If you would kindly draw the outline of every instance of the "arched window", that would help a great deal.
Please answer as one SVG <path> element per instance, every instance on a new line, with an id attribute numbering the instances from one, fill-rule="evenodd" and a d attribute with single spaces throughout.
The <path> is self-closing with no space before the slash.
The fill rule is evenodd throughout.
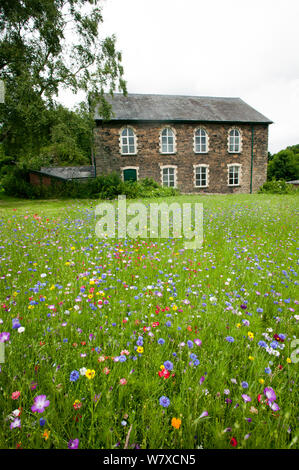
<path id="1" fill-rule="evenodd" d="M 239 153 L 241 150 L 241 135 L 239 130 L 235 128 L 229 131 L 228 142 L 228 151 L 231 153 Z"/>
<path id="2" fill-rule="evenodd" d="M 129 127 L 127 127 L 121 130 L 121 153 L 124 154 L 136 154 L 136 138 L 135 133 L 133 129 Z"/>
<path id="3" fill-rule="evenodd" d="M 208 151 L 208 137 L 207 132 L 202 128 L 200 128 L 195 131 L 194 138 L 194 152 L 197 153 L 207 153 Z"/>
<path id="4" fill-rule="evenodd" d="M 161 153 L 175 153 L 175 136 L 174 131 L 170 128 L 164 128 L 161 133 L 161 137 L 160 142 L 161 140 L 161 145 L 160 147 Z"/>

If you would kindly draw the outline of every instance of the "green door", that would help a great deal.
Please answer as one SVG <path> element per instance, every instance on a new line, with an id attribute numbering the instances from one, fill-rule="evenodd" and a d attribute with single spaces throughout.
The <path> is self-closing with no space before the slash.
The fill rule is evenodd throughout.
<path id="1" fill-rule="evenodd" d="M 127 169 L 123 170 L 124 180 L 125 181 L 137 181 L 137 170 L 133 168 L 129 168 L 131 169 Z"/>

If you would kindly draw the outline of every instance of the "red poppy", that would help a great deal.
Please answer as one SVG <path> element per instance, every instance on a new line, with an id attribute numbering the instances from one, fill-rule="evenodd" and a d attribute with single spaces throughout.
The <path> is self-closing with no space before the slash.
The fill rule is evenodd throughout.
<path id="1" fill-rule="evenodd" d="M 234 437 L 232 437 L 230 441 L 230 444 L 234 447 L 236 447 L 238 443 L 237 442 L 236 438 Z"/>
<path id="2" fill-rule="evenodd" d="M 170 372 L 166 369 L 164 369 L 158 372 L 159 377 L 166 379 L 169 378 L 170 374 Z"/>

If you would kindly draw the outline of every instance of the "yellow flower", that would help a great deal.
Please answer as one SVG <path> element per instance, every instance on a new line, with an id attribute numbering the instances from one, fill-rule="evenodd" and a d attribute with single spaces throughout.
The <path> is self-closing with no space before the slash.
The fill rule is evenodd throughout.
<path id="1" fill-rule="evenodd" d="M 286 359 L 287 363 L 290 363 L 288 364 L 292 363 L 292 360 L 290 358 L 288 358 Z"/>
<path id="2" fill-rule="evenodd" d="M 265 380 L 264 382 L 264 379 L 260 378 L 259 381 L 260 384 L 264 384 Z"/>
<path id="3" fill-rule="evenodd" d="M 68 266 L 70 265 L 70 262 L 66 262 L 65 265 Z"/>
<path id="4" fill-rule="evenodd" d="M 239 323 L 235 326 L 238 328 L 242 327 L 241 326 L 241 324 Z"/>
<path id="5" fill-rule="evenodd" d="M 181 425 L 181 419 L 177 418 L 174 417 L 173 419 L 172 417 L 171 424 L 175 429 L 179 429 Z"/>
<path id="6" fill-rule="evenodd" d="M 254 359 L 254 357 L 253 356 L 249 356 L 249 360 L 253 361 Z"/>
<path id="7" fill-rule="evenodd" d="M 93 297 L 93 294 L 89 294 L 88 297 L 90 299 L 94 298 Z"/>
<path id="8" fill-rule="evenodd" d="M 73 246 L 72 245 L 71 250 L 75 250 L 75 247 Z"/>
<path id="9" fill-rule="evenodd" d="M 95 374 L 95 370 L 92 370 L 88 369 L 85 373 L 86 376 L 89 380 L 94 378 Z"/>
<path id="10" fill-rule="evenodd" d="M 169 301 L 170 299 L 172 302 L 173 298 L 174 297 L 169 297 Z"/>
<path id="11" fill-rule="evenodd" d="M 252 332 L 248 332 L 248 337 L 252 339 L 254 338 L 254 334 Z"/>
<path id="12" fill-rule="evenodd" d="M 92 278 L 89 282 L 90 285 L 94 285 L 95 283 L 95 282 Z"/>
<path id="13" fill-rule="evenodd" d="M 178 308 L 175 304 L 172 308 L 174 311 L 178 309 Z"/>
<path id="14" fill-rule="evenodd" d="M 142 346 L 138 346 L 137 348 L 137 352 L 139 353 L 143 353 L 144 349 Z"/>
<path id="15" fill-rule="evenodd" d="M 160 367 L 161 370 L 164 370 L 165 368 L 164 364 L 163 366 L 162 364 Z"/>
<path id="16" fill-rule="evenodd" d="M 46 440 L 49 438 L 50 432 L 49 430 L 45 430 L 43 434 L 43 438 Z"/>
<path id="17" fill-rule="evenodd" d="M 50 290 L 54 290 L 55 289 L 55 285 L 53 284 L 50 288 Z"/>

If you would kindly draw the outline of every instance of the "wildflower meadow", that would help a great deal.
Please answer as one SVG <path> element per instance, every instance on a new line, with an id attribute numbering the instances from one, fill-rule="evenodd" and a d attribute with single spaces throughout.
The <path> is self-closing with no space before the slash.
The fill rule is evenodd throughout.
<path id="1" fill-rule="evenodd" d="M 0 422 L 0 448 L 5 449 L 289 449 L 298 448 L 298 320 L 298 195 L 254 195 L 200 196 L 175 196 L 166 202 L 197 201 L 203 203 L 203 244 L 201 249 L 185 249 L 182 238 L 98 238 L 95 232 L 97 200 L 38 201 L 0 200 Z"/>

